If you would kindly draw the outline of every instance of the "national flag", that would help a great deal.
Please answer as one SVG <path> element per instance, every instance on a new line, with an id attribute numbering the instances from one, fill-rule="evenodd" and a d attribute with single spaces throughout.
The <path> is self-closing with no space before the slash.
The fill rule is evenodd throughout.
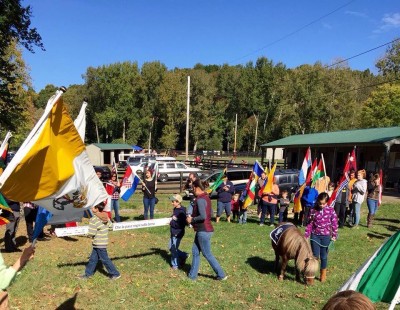
<path id="1" fill-rule="evenodd" d="M 380 206 L 382 202 L 382 197 L 383 187 L 382 183 L 383 185 L 383 172 L 381 168 L 379 171 L 380 184 L 379 187 L 379 191 L 378 206 Z"/>
<path id="2" fill-rule="evenodd" d="M 309 186 L 310 185 L 311 185 L 312 180 L 317 168 L 317 159 L 314 159 L 313 163 L 312 164 L 311 168 L 308 173 L 307 176 L 305 183 L 305 184 Z"/>
<path id="3" fill-rule="evenodd" d="M 9 146 L 8 142 L 9 140 L 12 136 L 11 132 L 7 132 L 7 133 L 0 147 L 0 174 L 2 173 L 5 168 L 7 159 L 8 148 Z"/>
<path id="4" fill-rule="evenodd" d="M 300 187 L 296 192 L 294 198 L 294 212 L 297 213 L 301 211 L 302 211 L 301 198 L 303 194 L 306 184 L 307 183 L 303 183 Z"/>
<path id="5" fill-rule="evenodd" d="M 319 161 L 318 165 L 313 176 L 312 177 L 312 186 L 314 186 L 316 181 L 321 178 L 325 176 L 325 168 L 323 159 L 321 158 Z"/>
<path id="6" fill-rule="evenodd" d="M 261 165 L 256 161 L 253 167 L 253 169 L 246 186 L 246 195 L 244 198 L 243 208 L 246 208 L 252 204 L 255 198 L 255 194 L 258 181 L 258 180 L 261 176 L 261 175 L 264 171 Z"/>
<path id="7" fill-rule="evenodd" d="M 0 192 L 0 225 L 4 225 L 9 223 L 14 220 L 14 215 L 12 210 L 8 205 L 2 194 Z"/>
<path id="8" fill-rule="evenodd" d="M 349 170 L 352 170 L 357 171 L 356 155 L 355 151 L 355 147 L 354 147 L 349 158 Z"/>
<path id="9" fill-rule="evenodd" d="M 311 166 L 311 150 L 309 146 L 308 148 L 305 155 L 301 169 L 299 173 L 299 185 L 301 186 L 306 180 L 308 168 Z"/>
<path id="10" fill-rule="evenodd" d="M 337 199 L 338 192 L 339 193 L 341 193 L 343 189 L 344 188 L 348 185 L 349 181 L 349 177 L 348 176 L 350 169 L 350 155 L 349 153 L 343 171 L 343 175 L 342 175 L 338 185 L 333 192 L 329 199 L 327 205 L 333 207 Z"/>
<path id="11" fill-rule="evenodd" d="M 49 100 L 44 113 L 0 177 L 0 185 L 1 191 L 7 198 L 17 201 L 31 201 L 45 208 L 53 214 L 51 223 L 55 224 L 81 220 L 84 210 L 96 205 L 107 198 L 107 194 L 96 174 L 86 152 L 84 143 L 66 109 L 61 100 L 62 91 L 57 91 L 56 95 Z"/>
<path id="12" fill-rule="evenodd" d="M 216 180 L 216 181 L 213 182 L 212 186 L 211 186 L 205 191 L 209 194 L 210 194 L 218 188 L 223 182 L 223 180 L 226 176 L 227 168 L 225 168 L 218 176 Z"/>
<path id="13" fill-rule="evenodd" d="M 274 180 L 274 174 L 276 169 L 277 163 L 275 163 L 271 170 L 270 170 L 268 174 L 268 178 L 263 190 L 263 193 L 271 193 L 272 191 L 273 184 Z"/>
<path id="14" fill-rule="evenodd" d="M 140 178 L 132 171 L 129 165 L 128 165 L 126 170 L 122 181 L 121 182 L 120 191 L 121 189 L 120 196 L 124 201 L 127 201 L 134 193 L 135 192 L 137 187 L 140 182 Z"/>
<path id="15" fill-rule="evenodd" d="M 382 302 L 391 303 L 390 309 L 394 309 L 400 297 L 400 264 L 398 263 L 400 255 L 400 231 L 398 231 L 387 240 L 350 278 L 340 289 L 339 291 L 352 290 L 359 292 L 366 296 L 373 302 Z"/>

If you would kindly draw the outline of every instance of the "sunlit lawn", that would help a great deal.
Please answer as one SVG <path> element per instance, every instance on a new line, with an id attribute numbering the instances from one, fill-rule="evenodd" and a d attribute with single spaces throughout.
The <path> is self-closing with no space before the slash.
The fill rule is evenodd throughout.
<path id="1" fill-rule="evenodd" d="M 269 239 L 270 227 L 257 225 L 257 218 L 253 212 L 247 225 L 223 222 L 214 225 L 215 231 L 212 241 L 212 250 L 229 277 L 227 281 L 216 281 L 212 270 L 203 257 L 201 260 L 200 275 L 196 282 L 189 281 L 186 276 L 191 264 L 190 258 L 183 270 L 172 272 L 169 263 L 170 258 L 168 249 L 169 227 L 161 227 L 110 232 L 109 254 L 123 276 L 119 280 L 110 281 L 103 270 L 98 271 L 91 279 L 85 281 L 79 280 L 75 277 L 83 273 L 91 250 L 91 240 L 85 237 L 54 238 L 50 241 L 38 243 L 35 259 L 26 268 L 9 289 L 11 309 L 83 309 L 144 309 L 148 308 L 171 309 L 321 309 L 323 305 L 348 278 L 382 242 L 400 228 L 399 213 L 399 204 L 385 204 L 379 209 L 375 226 L 369 230 L 364 226 L 357 230 L 348 228 L 342 229 L 333 251 L 329 254 L 328 281 L 322 285 L 318 280 L 314 286 L 308 287 L 295 281 L 293 261 L 289 264 L 287 276 L 283 282 L 279 282 L 273 271 L 274 254 Z M 135 195 L 133 200 L 123 206 L 123 221 L 133 220 L 142 214 L 141 197 Z M 160 195 L 160 202 L 157 206 L 156 217 L 160 218 L 169 216 L 171 208 L 166 195 Z M 192 229 L 188 229 L 180 248 L 190 253 L 194 235 Z M 21 222 L 19 230 L 18 244 L 26 243 L 26 232 L 25 223 Z M 6 262 L 12 264 L 19 254 L 2 253 Z M 367 205 L 362 206 L 362 223 L 365 223 Z M 387 305 L 379 304 L 378 309 L 386 309 Z M 0 227 L 0 234 L 4 235 L 4 227 Z"/>

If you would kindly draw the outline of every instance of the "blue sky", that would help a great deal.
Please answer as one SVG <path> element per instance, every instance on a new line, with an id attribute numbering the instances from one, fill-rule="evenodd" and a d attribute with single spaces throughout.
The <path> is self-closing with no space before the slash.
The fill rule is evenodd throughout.
<path id="1" fill-rule="evenodd" d="M 381 45 L 400 37 L 400 4 L 394 0 L 343 0 L 339 1 L 319 0 L 300 1 L 232 0 L 152 0 L 21 0 L 24 6 L 31 5 L 33 15 L 31 22 L 41 35 L 46 51 L 36 48 L 36 53 L 24 52 L 24 58 L 31 71 L 32 82 L 35 90 L 39 91 L 49 83 L 58 86 L 84 83 L 82 76 L 88 68 L 126 61 L 135 61 L 141 66 L 144 62 L 160 61 L 170 68 L 192 68 L 196 63 L 221 65 L 227 63 L 231 65 L 244 64 L 264 55 L 275 63 L 281 62 L 290 68 L 319 61 L 328 66 L 340 58 L 345 59 Z M 349 61 L 349 66 L 354 69 L 364 70 L 369 68 L 376 73 L 375 62 L 385 54 L 386 46 Z"/>

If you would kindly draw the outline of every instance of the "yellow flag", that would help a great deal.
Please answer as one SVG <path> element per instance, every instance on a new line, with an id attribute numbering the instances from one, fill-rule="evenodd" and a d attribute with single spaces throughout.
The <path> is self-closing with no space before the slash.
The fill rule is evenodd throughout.
<path id="1" fill-rule="evenodd" d="M 277 163 L 276 162 L 270 171 L 269 171 L 268 175 L 268 179 L 263 191 L 263 193 L 271 193 L 272 191 L 274 176 L 274 175 L 276 168 Z"/>

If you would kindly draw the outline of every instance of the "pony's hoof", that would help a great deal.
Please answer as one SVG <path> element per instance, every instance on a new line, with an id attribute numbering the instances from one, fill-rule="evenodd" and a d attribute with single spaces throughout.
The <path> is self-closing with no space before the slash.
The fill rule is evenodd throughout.
<path id="1" fill-rule="evenodd" d="M 280 275 L 279 277 L 278 275 L 278 279 L 279 281 L 283 281 L 283 277 L 284 279 L 283 275 Z"/>

